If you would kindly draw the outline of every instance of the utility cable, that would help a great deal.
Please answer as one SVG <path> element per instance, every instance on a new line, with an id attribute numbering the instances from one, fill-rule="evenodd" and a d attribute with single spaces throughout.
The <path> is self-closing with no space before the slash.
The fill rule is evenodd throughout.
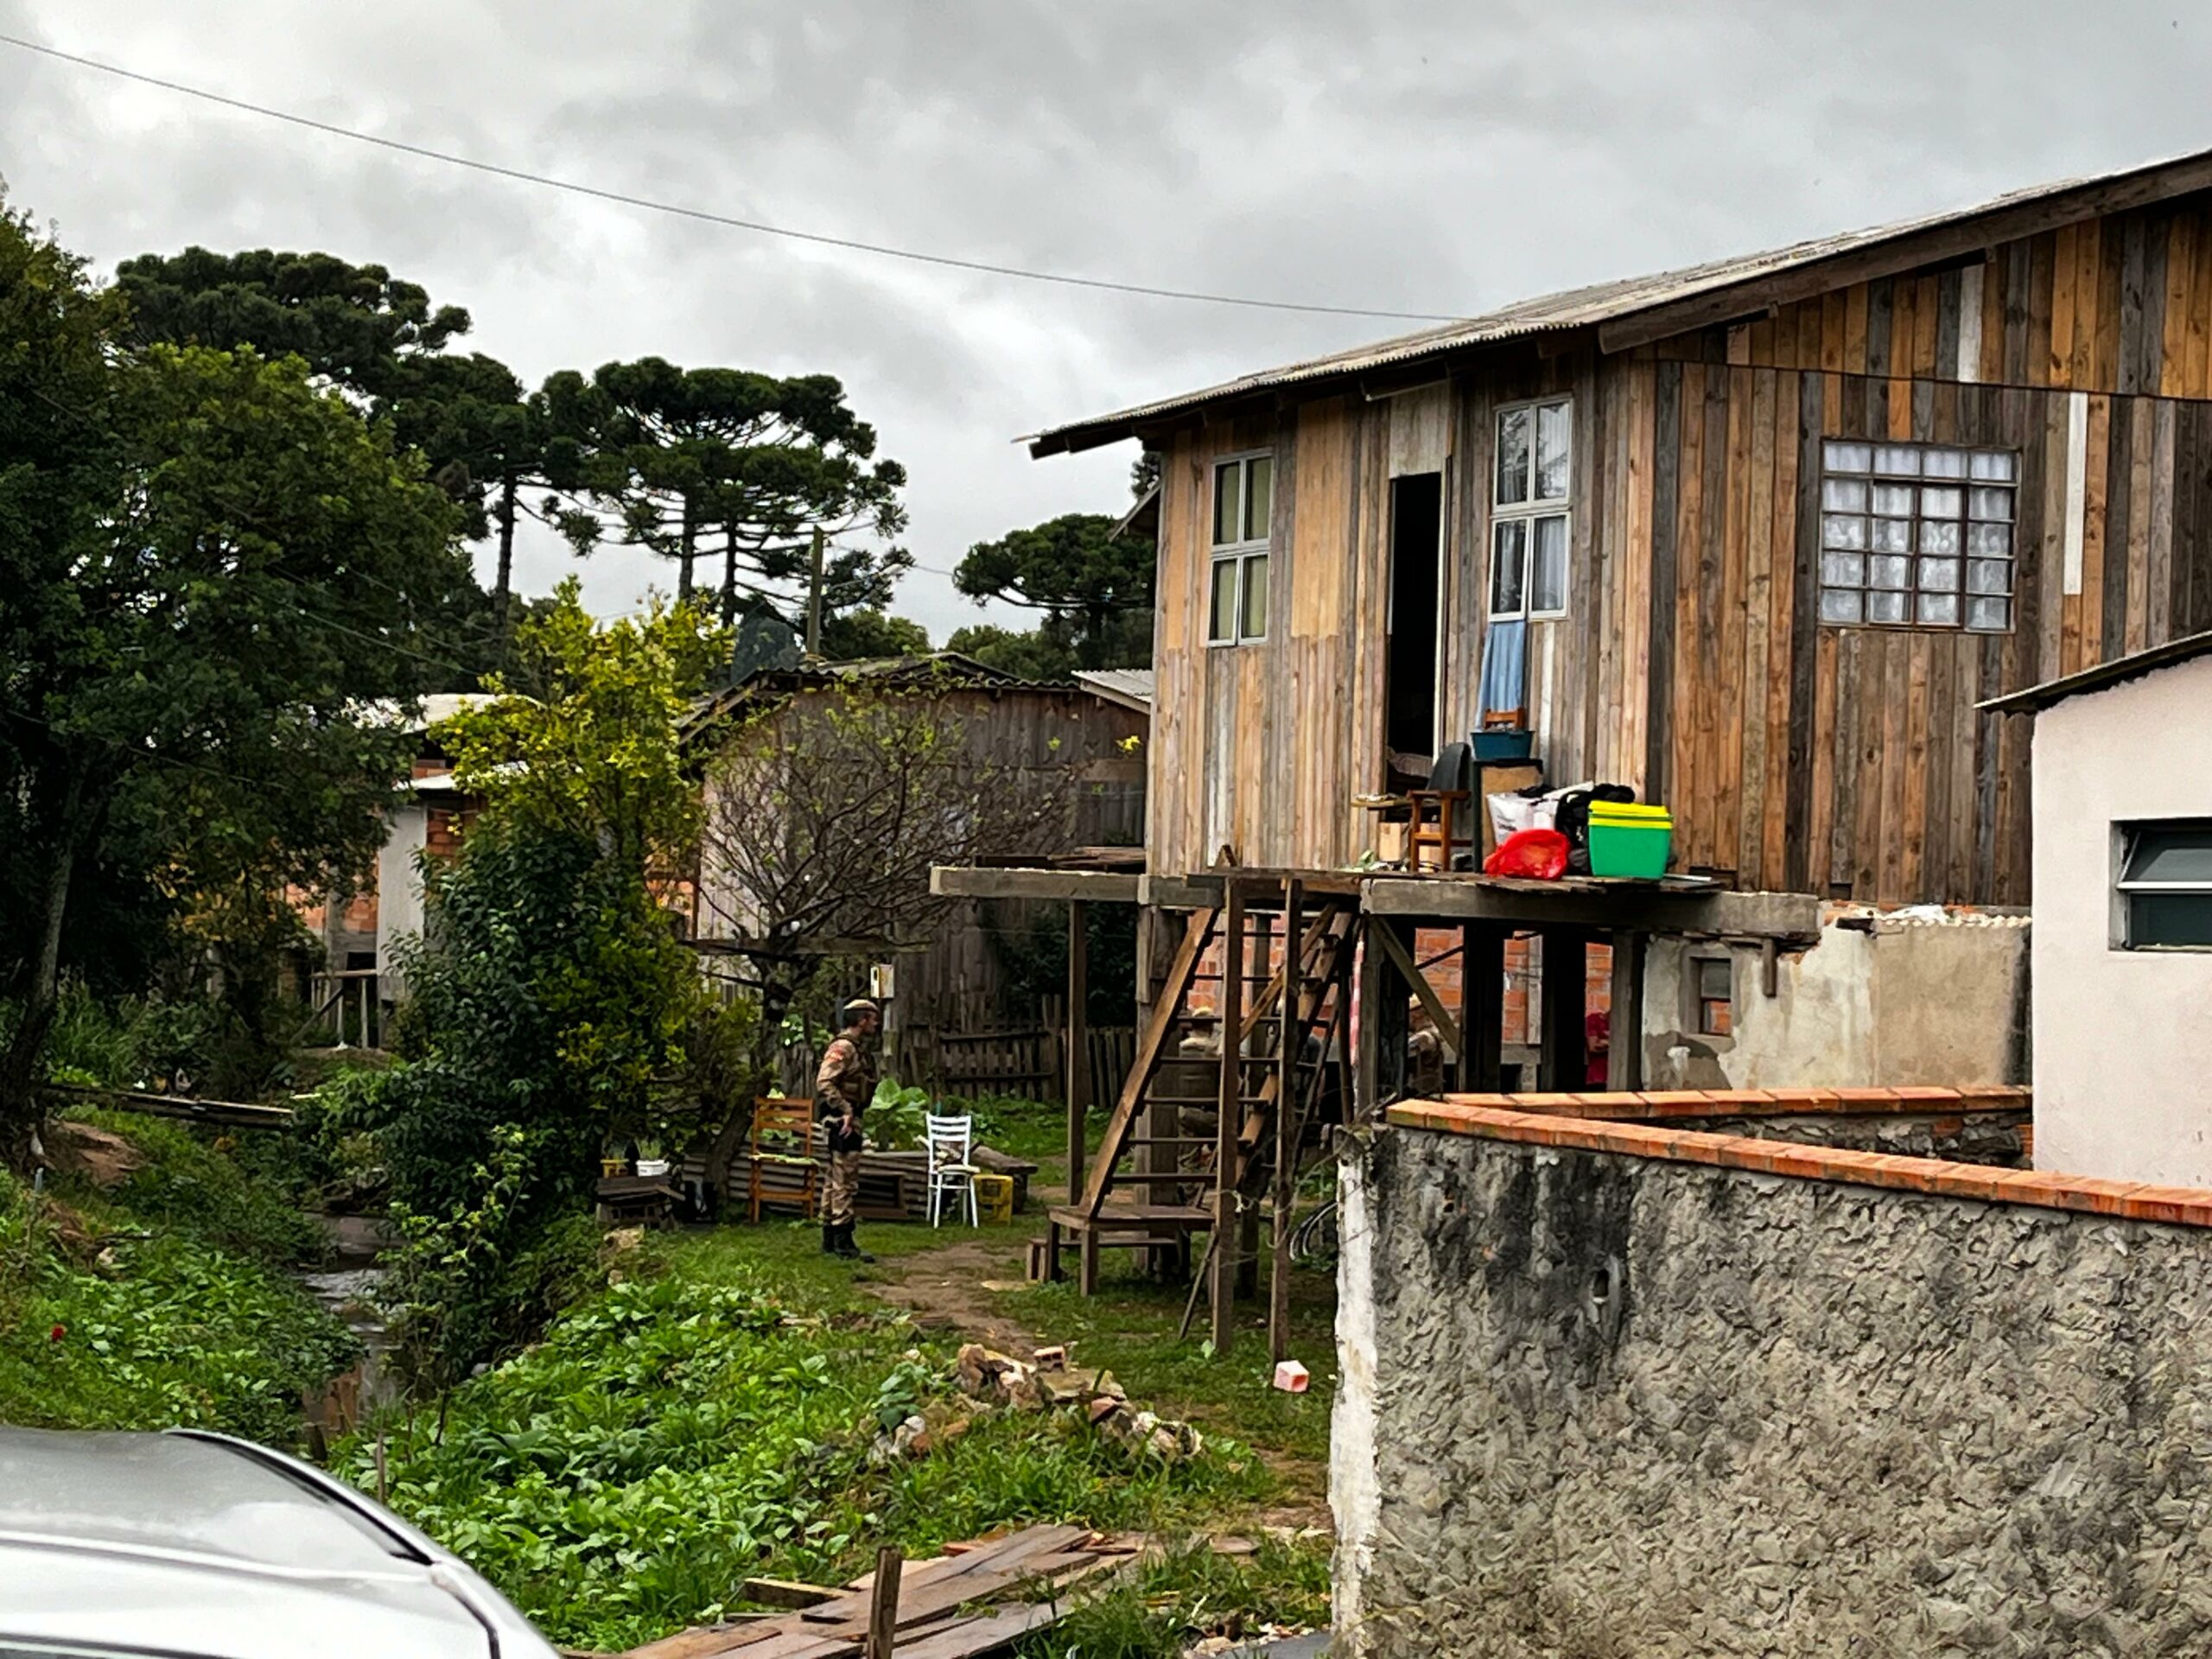
<path id="1" fill-rule="evenodd" d="M 799 242 L 1002 277 L 1153 298 L 1293 313 L 1433 323 L 1461 321 L 1455 315 L 1276 300 L 1169 288 L 1003 264 L 782 226 L 606 188 L 364 131 L 130 69 L 12 35 L 0 34 L 0 44 L 165 91 L 351 141 L 499 177 L 659 213 Z"/>

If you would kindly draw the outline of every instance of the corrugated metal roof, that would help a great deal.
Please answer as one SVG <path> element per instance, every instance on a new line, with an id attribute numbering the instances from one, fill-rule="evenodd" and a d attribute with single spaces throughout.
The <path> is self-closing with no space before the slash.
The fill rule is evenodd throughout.
<path id="1" fill-rule="evenodd" d="M 1154 698 L 1155 681 L 1154 670 L 1125 668 L 1089 671 L 1078 670 L 1074 672 L 1074 680 L 1109 700 L 1149 712 Z"/>
<path id="2" fill-rule="evenodd" d="M 858 683 L 912 690 L 1069 690 L 1071 681 L 1035 681 L 990 666 L 962 653 L 941 651 L 920 654 L 840 661 L 824 661 L 753 670 L 735 685 L 710 695 L 693 706 L 683 724 L 687 738 L 696 735 L 744 704 L 805 690 Z"/>
<path id="3" fill-rule="evenodd" d="M 2212 653 L 2212 630 L 2178 639 L 1978 704 L 1978 710 L 2012 714 L 2034 714 L 2075 696 L 2105 690 L 2153 672 Z"/>
<path id="4" fill-rule="evenodd" d="M 1481 315 L 1232 379 L 1215 385 L 1045 430 L 1023 439 L 1039 457 L 1127 436 L 1134 428 L 1207 404 L 1311 381 L 1404 364 L 1461 348 L 1607 322 L 1699 296 L 2091 188 L 2107 186 L 2212 158 L 2209 149 L 2090 177 L 2063 180 L 2017 190 L 1974 206 L 1793 244 L 1783 248 L 1536 296 Z"/>

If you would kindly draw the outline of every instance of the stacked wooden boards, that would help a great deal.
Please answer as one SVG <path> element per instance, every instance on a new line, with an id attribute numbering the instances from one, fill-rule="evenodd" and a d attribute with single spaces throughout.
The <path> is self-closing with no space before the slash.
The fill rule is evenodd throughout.
<path id="1" fill-rule="evenodd" d="M 1380 783 L 1393 476 L 1440 467 L 1448 483 L 1439 654 L 1446 734 L 1472 727 L 1485 633 L 1492 435 L 1501 405 L 1561 393 L 1573 398 L 1569 594 L 1564 614 L 1529 625 L 1528 704 L 1549 778 L 1627 782 L 1675 807 L 1681 859 L 1747 887 L 1883 902 L 2027 903 L 2028 728 L 1974 709 L 1974 703 L 2212 626 L 2212 199 L 2202 194 L 2040 230 L 1922 270 L 1858 281 L 1724 325 L 1609 354 L 1588 334 L 1496 345 L 1435 368 L 1427 387 L 1245 407 L 1158 435 L 1165 452 L 1150 845 L 1155 874 L 1204 869 L 1224 841 L 1249 866 L 1335 868 L 1357 857 L 1365 830 L 1349 802 Z M 2003 635 L 1822 626 L 1816 614 L 1821 440 L 1834 436 L 2008 448 L 2020 456 L 2015 626 Z M 1269 638 L 1230 648 L 1205 641 L 1211 460 L 1262 448 L 1276 457 Z M 1449 401 L 1441 444 L 1432 404 Z"/>
<path id="2" fill-rule="evenodd" d="M 1035 1526 L 1002 1538 L 950 1549 L 942 1557 L 905 1564 L 898 1586 L 894 1659 L 976 1659 L 1058 1620 L 1068 1605 L 1052 1594 L 1100 1572 L 1135 1560 L 1142 1547 L 1137 1539 L 1107 1539 L 1075 1525 Z M 626 1659 L 858 1659 L 868 1633 L 874 1586 L 872 1574 L 813 1606 L 769 1620 L 684 1631 L 631 1651 Z"/>

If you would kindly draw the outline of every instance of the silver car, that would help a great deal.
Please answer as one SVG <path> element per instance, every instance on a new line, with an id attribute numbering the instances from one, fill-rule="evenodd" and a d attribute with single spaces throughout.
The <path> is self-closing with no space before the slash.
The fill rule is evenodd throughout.
<path id="1" fill-rule="evenodd" d="M 371 1501 L 316 1468 L 254 1445 L 210 1433 L 69 1433 L 0 1427 L 0 1659 L 156 1655 L 188 1659 L 394 1659 L 398 1655 L 435 1659 L 549 1659 L 555 1650 L 474 1571 Z"/>

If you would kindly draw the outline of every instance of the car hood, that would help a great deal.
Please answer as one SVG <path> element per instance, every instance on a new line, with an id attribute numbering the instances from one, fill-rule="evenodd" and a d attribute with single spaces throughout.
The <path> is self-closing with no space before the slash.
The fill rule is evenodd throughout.
<path id="1" fill-rule="evenodd" d="M 0 1427 L 0 1643 L 10 1637 L 149 1648 L 225 1659 L 269 1659 L 310 1651 L 335 1659 L 393 1654 L 544 1659 L 554 1651 L 472 1569 L 416 1531 L 324 1472 L 264 1448 L 210 1434 L 78 1433 Z"/>

